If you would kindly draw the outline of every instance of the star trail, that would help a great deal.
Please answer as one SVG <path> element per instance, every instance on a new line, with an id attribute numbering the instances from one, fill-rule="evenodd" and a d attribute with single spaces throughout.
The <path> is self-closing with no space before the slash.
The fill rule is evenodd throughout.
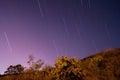
<path id="1" fill-rule="evenodd" d="M 27 66 L 28 55 L 32 53 L 33 53 L 36 58 L 39 59 L 43 59 L 47 65 L 48 64 L 52 65 L 54 64 L 54 60 L 59 56 L 60 57 L 63 55 L 70 56 L 74 56 L 80 59 L 96 53 L 103 50 L 110 48 L 119 48 L 120 46 L 120 13 L 120 5 L 119 7 L 120 1 L 118 0 L 0 0 L 0 73 L 3 73 L 8 66 L 12 64 L 14 65 L 19 64 L 23 64 L 23 66 Z"/>

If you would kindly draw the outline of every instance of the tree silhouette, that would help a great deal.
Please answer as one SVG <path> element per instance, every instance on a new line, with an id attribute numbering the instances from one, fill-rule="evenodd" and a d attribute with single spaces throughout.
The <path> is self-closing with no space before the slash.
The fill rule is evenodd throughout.
<path id="1" fill-rule="evenodd" d="M 20 64 L 14 66 L 12 65 L 10 65 L 4 73 L 5 74 L 18 74 L 23 72 L 24 71 L 24 67 Z"/>
<path id="2" fill-rule="evenodd" d="M 29 59 L 27 63 L 29 64 L 29 70 L 32 71 L 30 70 L 34 71 L 41 70 L 39 69 L 43 66 L 44 62 L 40 59 L 36 61 L 34 61 L 34 57 L 31 53 L 29 56 Z"/>

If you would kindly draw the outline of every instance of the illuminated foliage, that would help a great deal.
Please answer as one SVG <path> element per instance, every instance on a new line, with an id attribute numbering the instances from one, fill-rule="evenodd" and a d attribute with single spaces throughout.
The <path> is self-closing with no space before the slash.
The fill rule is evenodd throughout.
<path id="1" fill-rule="evenodd" d="M 55 68 L 56 66 L 54 73 L 56 77 L 57 80 L 73 80 L 73 79 L 77 80 L 81 80 L 82 78 L 82 70 L 80 65 L 80 61 L 72 57 L 71 58 L 67 58 L 66 56 L 61 57 L 63 58 L 58 58 L 55 62 Z"/>
<path id="2" fill-rule="evenodd" d="M 19 66 L 21 65 L 9 66 L 6 72 L 6 75 L 2 75 L 0 76 L 0 80 L 120 80 L 120 49 L 113 49 L 111 50 L 107 50 L 99 53 L 95 55 L 91 56 L 88 57 L 80 60 L 78 60 L 73 57 L 67 58 L 69 57 L 63 56 L 61 58 L 57 58 L 57 59 L 54 66 L 47 66 L 41 69 L 40 69 L 43 64 L 41 66 L 41 61 L 40 59 L 40 64 L 39 68 L 37 68 L 34 66 L 32 66 L 36 63 L 39 63 L 39 60 L 38 62 L 34 61 L 33 55 L 32 57 L 31 55 L 28 62 L 30 66 L 30 71 L 24 72 L 23 73 L 23 69 Z M 17 74 L 20 73 L 22 74 Z"/>

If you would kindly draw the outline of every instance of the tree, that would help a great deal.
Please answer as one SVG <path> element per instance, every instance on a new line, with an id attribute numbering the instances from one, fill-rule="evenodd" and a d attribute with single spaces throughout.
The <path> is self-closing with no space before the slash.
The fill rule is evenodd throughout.
<path id="1" fill-rule="evenodd" d="M 15 66 L 16 73 L 18 74 L 23 72 L 24 71 L 24 67 L 20 64 L 19 64 Z"/>
<path id="2" fill-rule="evenodd" d="M 56 79 L 57 80 L 82 80 L 82 70 L 80 64 L 81 62 L 78 60 L 72 57 L 71 58 L 67 58 L 66 56 L 61 57 L 63 58 L 58 58 L 55 63 L 55 67 L 56 67 L 54 72 Z"/>
<path id="3" fill-rule="evenodd" d="M 4 73 L 5 74 L 18 74 L 23 72 L 24 71 L 24 67 L 20 64 L 14 66 L 12 65 L 10 65 Z"/>
<path id="4" fill-rule="evenodd" d="M 35 71 L 40 70 L 41 67 L 43 66 L 44 62 L 40 59 L 36 61 L 34 61 L 34 57 L 31 53 L 29 56 L 29 59 L 27 63 L 29 64 L 29 70 L 31 70 Z"/>

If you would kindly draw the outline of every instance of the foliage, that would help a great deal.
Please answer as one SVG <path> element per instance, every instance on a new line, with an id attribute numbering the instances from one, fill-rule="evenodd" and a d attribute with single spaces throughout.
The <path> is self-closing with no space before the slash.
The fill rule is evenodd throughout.
<path id="1" fill-rule="evenodd" d="M 7 69 L 7 71 L 5 71 L 5 74 L 18 74 L 23 72 L 24 71 L 24 67 L 20 64 L 14 66 L 12 65 L 10 65 Z"/>
<path id="2" fill-rule="evenodd" d="M 24 72 L 21 70 L 22 69 L 17 67 L 17 65 L 15 66 L 12 65 L 8 67 L 7 71 L 8 71 L 6 75 L 2 75 L 0 76 L 0 80 L 120 80 L 120 49 L 110 49 L 99 53 L 85 58 L 80 60 L 76 59 L 72 57 L 69 58 L 65 56 L 60 57 L 62 58 L 57 58 L 57 59 L 54 66 L 47 66 L 41 69 L 42 64 L 43 66 L 42 60 L 40 60 L 39 69 L 32 65 L 34 65 L 39 62 L 35 61 L 33 56 L 29 56 L 29 60 L 28 62 L 30 66 L 30 69 L 28 69 L 32 71 Z M 20 73 L 22 74 L 17 74 Z M 18 68 L 14 68 L 16 67 Z M 8 75 L 9 74 L 11 75 Z"/>
<path id="3" fill-rule="evenodd" d="M 50 66 L 46 66 L 40 71 L 42 71 L 44 75 L 44 79 L 47 80 L 55 80 L 54 71 L 55 71 L 55 67 Z"/>
<path id="4" fill-rule="evenodd" d="M 44 62 L 40 59 L 36 61 L 34 61 L 34 57 L 31 53 L 31 55 L 29 55 L 29 59 L 27 63 L 28 63 L 30 67 L 29 68 L 28 70 L 30 71 L 34 71 L 41 70 L 39 69 L 43 66 Z"/>
<path id="5" fill-rule="evenodd" d="M 77 80 L 81 80 L 82 78 L 82 70 L 80 65 L 80 61 L 72 57 L 71 58 L 67 58 L 66 56 L 61 57 L 63 58 L 58 58 L 55 63 L 55 68 L 56 66 L 54 73 L 55 71 L 55 75 L 57 80 L 73 80 L 73 79 Z"/>

